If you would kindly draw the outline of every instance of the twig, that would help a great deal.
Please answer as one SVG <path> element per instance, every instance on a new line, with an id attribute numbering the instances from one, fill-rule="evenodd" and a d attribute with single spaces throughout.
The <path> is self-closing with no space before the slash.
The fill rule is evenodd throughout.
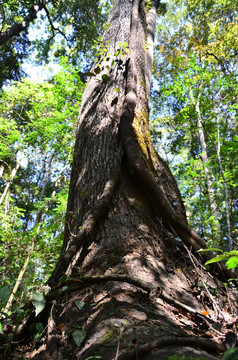
<path id="1" fill-rule="evenodd" d="M 215 318 L 217 322 L 218 316 L 218 314 L 219 310 L 216 303 L 207 286 L 203 280 L 203 278 L 200 273 L 199 275 L 198 267 L 195 265 L 192 254 L 191 253 L 185 245 L 184 245 L 186 250 L 187 250 L 188 255 L 196 271 L 199 276 L 204 287 L 213 305 L 213 306 L 215 313 Z"/>
<path id="2" fill-rule="evenodd" d="M 51 27 L 53 36 L 51 37 L 49 41 L 54 38 L 55 34 L 54 32 L 56 31 L 60 33 L 65 39 L 67 41 L 68 41 L 66 36 L 60 29 L 55 27 L 50 17 L 49 11 L 48 10 L 45 4 L 44 3 L 43 8 L 45 11 Z"/>

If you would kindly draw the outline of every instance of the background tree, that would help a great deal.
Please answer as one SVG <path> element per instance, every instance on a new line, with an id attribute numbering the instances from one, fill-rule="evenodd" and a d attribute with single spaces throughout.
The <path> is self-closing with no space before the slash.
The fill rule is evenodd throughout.
<path id="1" fill-rule="evenodd" d="M 148 123 L 149 114 L 148 103 L 152 65 L 153 38 L 158 1 L 144 2 L 137 0 L 116 0 L 93 67 L 88 74 L 90 78 L 82 100 L 73 161 L 63 246 L 58 263 L 48 283 L 51 289 L 47 295 L 39 294 L 32 299 L 37 315 L 30 314 L 17 334 L 29 348 L 23 350 L 26 357 L 54 359 L 87 359 L 94 358 L 113 359 L 145 358 L 147 354 L 157 349 L 156 356 L 167 358 L 172 354 L 189 355 L 202 355 L 206 358 L 214 359 L 222 348 L 217 342 L 201 337 L 208 328 L 214 337 L 219 332 L 225 331 L 226 322 L 234 323 L 234 294 L 214 277 L 206 271 L 189 248 L 195 250 L 205 246 L 205 242 L 188 227 L 184 207 L 175 181 L 167 165 L 156 153 L 150 139 Z M 37 339 L 44 334 L 37 349 L 31 350 L 29 328 Z M 224 297 L 215 295 L 217 291 L 223 291 Z M 22 350 L 19 346 L 15 351 L 18 355 Z M 148 34 L 151 40 L 147 44 Z"/>
<path id="2" fill-rule="evenodd" d="M 88 69 L 87 63 L 92 56 L 94 44 L 94 40 L 100 35 L 105 18 L 107 6 L 103 8 L 108 1 L 98 2 L 85 0 L 75 1 L 35 1 L 27 1 L 3 0 L 0 5 L 1 13 L 0 18 L 1 22 L 0 27 L 0 86 L 10 80 L 19 80 L 24 74 L 21 66 L 23 62 L 31 53 L 31 58 L 33 53 L 37 64 L 47 62 L 54 57 L 56 61 L 58 57 L 68 55 L 69 61 L 77 65 L 81 64 L 81 71 L 84 70 L 82 64 Z"/>
<path id="3" fill-rule="evenodd" d="M 15 307 L 19 308 L 29 295 L 29 290 L 33 291 L 47 279 L 54 267 L 61 244 L 64 218 L 66 208 L 70 167 L 75 126 L 82 93 L 80 89 L 84 88 L 75 69 L 67 64 L 67 59 L 62 59 L 62 70 L 51 81 L 43 83 L 34 83 L 26 79 L 14 84 L 1 93 L 0 103 L 1 113 L 0 121 L 1 125 L 1 148 L 0 152 L 1 166 L 1 191 L 0 206 L 1 228 L 0 232 L 1 246 L 1 281 L 0 286 L 3 311 L 8 312 L 14 298 L 5 307 L 9 293 L 18 279 L 12 295 L 15 294 Z"/>
<path id="4" fill-rule="evenodd" d="M 22 69 L 22 64 L 29 55 L 31 62 L 47 64 L 51 59 L 65 68 L 51 80 L 43 84 L 34 84 L 26 80 L 19 84 L 15 83 L 1 91 L 1 159 L 0 163 L 1 185 L 1 254 L 2 264 L 1 269 L 0 300 L 2 310 L 8 312 L 12 304 L 14 292 L 16 309 L 29 296 L 29 292 L 38 287 L 49 275 L 57 258 L 61 239 L 61 231 L 67 198 L 68 175 L 73 133 L 71 129 L 77 117 L 79 102 L 83 85 L 79 80 L 79 75 L 85 83 L 84 68 L 88 69 L 87 57 L 94 52 L 95 46 L 94 39 L 100 33 L 107 9 L 106 1 L 99 3 L 84 1 L 79 3 L 60 2 L 25 2 L 3 1 L 1 7 L 0 56 L 2 60 L 1 64 L 0 87 L 13 79 L 19 79 L 25 75 Z M 61 56 L 67 51 L 68 57 L 63 60 Z M 6 303 L 12 289 L 11 302 Z M 55 144 L 61 142 L 61 147 Z M 74 93 L 77 87 L 78 93 Z"/>
<path id="5" fill-rule="evenodd" d="M 230 250 L 235 246 L 234 241 L 237 237 L 236 228 L 237 217 L 236 192 L 236 185 L 232 174 L 237 172 L 237 161 L 223 161 L 228 158 L 235 159 L 237 150 L 236 141 L 237 107 L 236 103 L 237 93 L 236 79 L 237 69 L 237 44 L 234 38 L 233 34 L 237 33 L 237 19 L 234 4 L 229 2 L 221 3 L 216 1 L 212 3 L 198 3 L 196 7 L 191 2 L 180 3 L 179 9 L 172 1 L 168 7 L 168 11 L 160 24 L 159 29 L 164 35 L 160 37 L 157 49 L 161 53 L 155 66 L 155 74 L 159 84 L 159 98 L 156 90 L 153 104 L 156 109 L 162 108 L 163 112 L 159 119 L 155 119 L 153 124 L 154 139 L 156 144 L 156 134 L 167 140 L 165 152 L 176 155 L 176 161 L 171 165 L 182 192 L 191 223 L 201 235 L 205 237 L 210 246 L 215 244 Z"/>

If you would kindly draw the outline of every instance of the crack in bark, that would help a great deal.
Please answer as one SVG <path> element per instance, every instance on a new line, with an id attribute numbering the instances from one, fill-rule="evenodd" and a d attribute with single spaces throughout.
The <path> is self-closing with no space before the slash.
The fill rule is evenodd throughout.
<path id="1" fill-rule="evenodd" d="M 79 256 L 88 249 L 89 244 L 87 240 L 91 237 L 97 226 L 99 221 L 104 217 L 105 217 L 108 212 L 113 195 L 117 186 L 119 182 L 120 176 L 120 171 L 118 167 L 113 173 L 111 179 L 109 179 L 105 185 L 103 192 L 99 199 L 96 202 L 94 208 L 90 213 L 87 218 L 84 222 L 78 234 L 71 242 L 67 250 L 63 253 L 62 253 L 55 270 L 48 282 L 49 286 L 51 287 L 57 283 L 62 276 L 66 273 L 67 276 L 70 276 L 73 267 L 78 260 Z M 78 253 L 79 249 L 81 253 Z M 80 246 L 82 249 L 80 250 Z"/>

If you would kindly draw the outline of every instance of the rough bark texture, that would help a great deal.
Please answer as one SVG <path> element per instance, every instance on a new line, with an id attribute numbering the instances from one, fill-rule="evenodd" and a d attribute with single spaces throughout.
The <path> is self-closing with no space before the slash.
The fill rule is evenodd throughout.
<path id="1" fill-rule="evenodd" d="M 117 359 L 166 359 L 173 354 L 203 356 L 208 359 L 217 359 L 223 348 L 221 344 L 225 326 L 224 315 L 228 317 L 232 329 L 236 311 L 233 307 L 234 295 L 204 269 L 199 259 L 190 250 L 205 246 L 204 242 L 188 227 L 184 207 L 175 181 L 168 167 L 156 153 L 151 142 L 149 132 L 148 90 L 150 86 L 150 78 L 146 72 L 147 67 L 146 38 L 147 33 L 146 10 L 143 2 L 138 0 L 116 0 L 108 22 L 109 26 L 103 38 L 104 43 L 109 45 L 104 57 L 99 58 L 91 72 L 96 74 L 90 78 L 83 99 L 79 118 L 69 196 L 64 243 L 59 261 L 49 281 L 51 292 L 46 296 L 47 303 L 43 312 L 39 314 L 36 321 L 45 323 L 46 330 L 39 346 L 30 347 L 27 330 L 34 317 L 30 317 L 19 333 L 20 339 L 25 330 L 25 341 L 29 347 L 24 356 L 33 359 Z M 74 339 L 77 333 L 82 335 L 82 343 L 78 346 Z M 119 43 L 128 43 L 129 52 L 124 49 L 117 54 L 118 49 L 123 48 Z M 152 0 L 150 12 L 159 5 Z M 211 289 L 218 289 L 219 296 L 215 296 Z"/>

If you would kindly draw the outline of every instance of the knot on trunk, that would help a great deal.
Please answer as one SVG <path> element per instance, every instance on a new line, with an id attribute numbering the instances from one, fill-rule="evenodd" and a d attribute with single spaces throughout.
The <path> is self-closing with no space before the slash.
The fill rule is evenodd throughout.
<path id="1" fill-rule="evenodd" d="M 136 106 L 137 98 L 136 92 L 133 90 L 132 90 L 128 92 L 125 98 L 125 102 L 127 105 L 131 105 L 135 107 Z"/>

